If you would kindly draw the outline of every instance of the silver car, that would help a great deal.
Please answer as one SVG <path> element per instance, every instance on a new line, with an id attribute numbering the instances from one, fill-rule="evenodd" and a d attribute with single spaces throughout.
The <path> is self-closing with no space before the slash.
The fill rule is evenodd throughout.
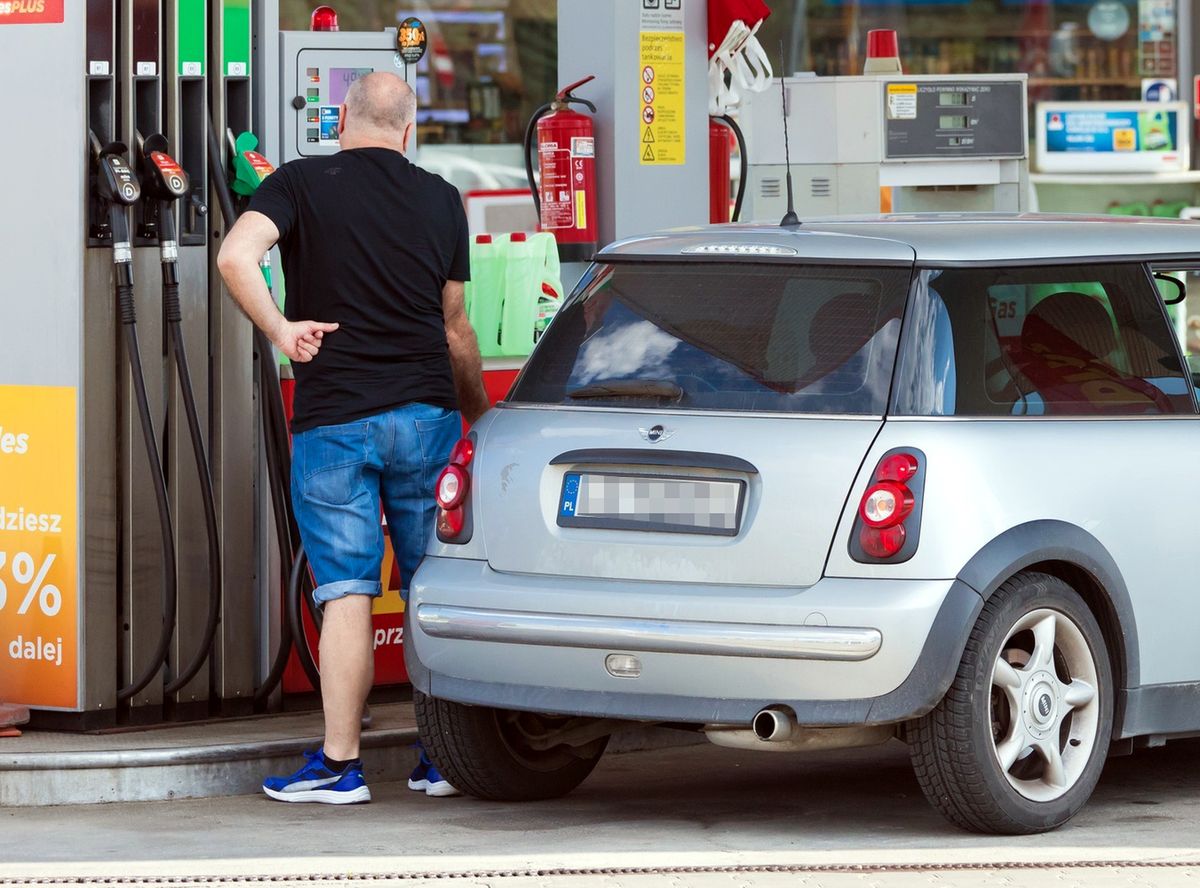
<path id="1" fill-rule="evenodd" d="M 905 741 L 928 801 L 957 825 L 978 832 L 1031 833 L 1059 827 L 1085 804 L 1109 755 L 1200 731 L 1200 604 L 1192 523 L 1198 514 L 1180 471 L 1200 450 L 1196 392 L 1181 345 L 1188 271 L 1200 268 L 1200 229 L 1184 222 L 1024 216 L 896 216 L 807 222 L 799 227 L 723 226 L 632 239 L 604 249 L 543 337 L 507 400 L 475 426 L 440 479 L 437 536 L 411 586 L 406 652 L 421 730 L 432 759 L 452 783 L 478 798 L 543 799 L 569 792 L 590 773 L 614 730 L 633 721 L 702 732 L 718 746 L 787 751 Z"/>

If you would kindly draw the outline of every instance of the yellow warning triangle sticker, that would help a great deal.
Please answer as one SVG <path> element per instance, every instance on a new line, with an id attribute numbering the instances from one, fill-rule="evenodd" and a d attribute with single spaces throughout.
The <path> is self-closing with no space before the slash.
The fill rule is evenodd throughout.
<path id="1" fill-rule="evenodd" d="M 647 145 L 644 152 L 642 156 L 642 161 L 654 161 L 655 157 L 654 153 L 649 145 Z"/>
<path id="2" fill-rule="evenodd" d="M 643 144 L 647 144 L 655 142 L 653 131 L 648 127 L 646 127 L 642 141 Z"/>

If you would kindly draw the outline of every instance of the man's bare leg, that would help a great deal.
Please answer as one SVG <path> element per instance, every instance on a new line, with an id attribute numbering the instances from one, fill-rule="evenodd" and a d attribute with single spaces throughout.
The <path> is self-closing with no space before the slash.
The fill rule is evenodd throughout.
<path id="1" fill-rule="evenodd" d="M 325 754 L 328 759 L 345 761 L 358 758 L 362 716 L 365 702 L 373 681 L 374 661 L 372 646 L 372 597 L 353 593 L 325 604 L 320 643 L 321 688 L 325 721 Z"/>

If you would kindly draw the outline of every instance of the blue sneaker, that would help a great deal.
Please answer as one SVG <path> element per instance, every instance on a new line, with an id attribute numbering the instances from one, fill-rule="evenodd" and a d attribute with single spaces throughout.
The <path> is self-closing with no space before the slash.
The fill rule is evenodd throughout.
<path id="1" fill-rule="evenodd" d="M 284 777 L 268 777 L 263 783 L 263 792 L 272 799 L 287 802 L 316 802 L 330 804 L 346 804 L 365 803 L 371 801 L 371 794 L 363 776 L 361 762 L 350 763 L 340 774 L 326 767 L 322 750 L 304 753 L 306 763 L 294 774 Z"/>
<path id="2" fill-rule="evenodd" d="M 420 754 L 419 763 L 410 775 L 408 782 L 408 789 L 415 791 L 424 791 L 427 796 L 438 797 L 448 797 L 462 794 L 444 778 L 429 759 L 422 745 L 417 744 Z"/>

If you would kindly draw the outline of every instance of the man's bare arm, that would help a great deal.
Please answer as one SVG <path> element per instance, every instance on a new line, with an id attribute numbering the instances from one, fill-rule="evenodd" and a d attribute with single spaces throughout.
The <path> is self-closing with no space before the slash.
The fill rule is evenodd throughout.
<path id="1" fill-rule="evenodd" d="M 252 211 L 244 214 L 228 233 L 218 255 L 218 268 L 235 301 L 255 325 L 292 361 L 309 362 L 318 353 L 325 333 L 335 331 L 338 324 L 309 321 L 289 322 L 279 311 L 269 292 L 259 267 L 259 260 L 279 240 L 279 232 L 275 224 L 264 214 Z"/>
<path id="2" fill-rule="evenodd" d="M 482 362 L 476 335 L 467 318 L 464 298 L 465 288 L 462 282 L 448 281 L 443 289 L 443 308 L 446 332 L 458 402 L 468 424 L 474 424 L 490 407 L 482 379 Z"/>

